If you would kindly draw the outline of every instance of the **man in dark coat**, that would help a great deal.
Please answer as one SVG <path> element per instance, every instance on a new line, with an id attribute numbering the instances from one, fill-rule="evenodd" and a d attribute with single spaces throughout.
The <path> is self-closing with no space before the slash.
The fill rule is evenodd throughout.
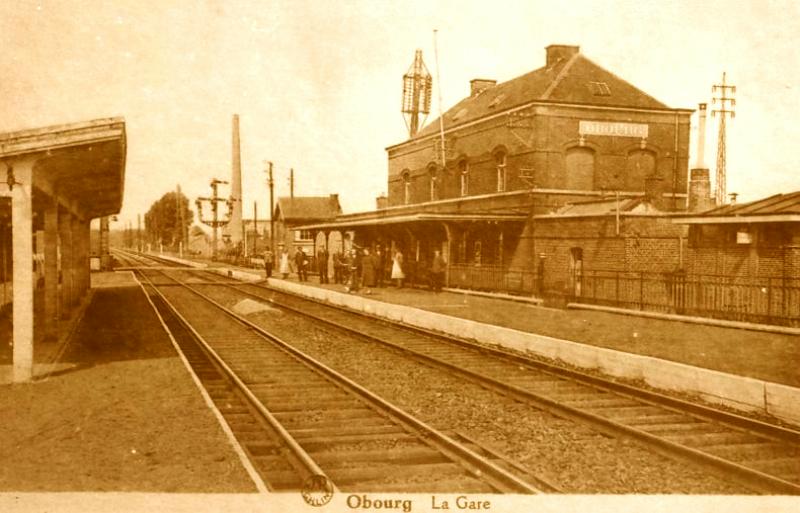
<path id="1" fill-rule="evenodd" d="M 362 278 L 363 286 L 367 289 L 366 293 L 370 294 L 369 288 L 375 287 L 376 274 L 377 270 L 376 269 L 377 263 L 374 255 L 370 254 L 369 249 L 364 248 L 364 255 L 362 258 Z"/>
<path id="2" fill-rule="evenodd" d="M 317 266 L 320 280 L 320 284 L 329 284 L 328 271 L 328 263 L 329 253 L 326 248 L 321 248 L 317 253 Z"/>
<path id="3" fill-rule="evenodd" d="M 295 262 L 299 281 L 307 281 L 307 274 L 308 260 L 307 256 L 302 248 L 298 248 L 298 249 L 295 255 Z"/>
<path id="4" fill-rule="evenodd" d="M 271 277 L 274 266 L 274 256 L 271 250 L 268 248 L 264 253 L 264 262 L 266 275 L 267 279 Z"/>
<path id="5" fill-rule="evenodd" d="M 436 249 L 430 270 L 431 278 L 431 287 L 436 292 L 440 292 L 443 286 L 446 267 L 446 262 L 442 256 L 440 251 Z"/>
<path id="6" fill-rule="evenodd" d="M 385 255 L 381 248 L 380 244 L 376 249 L 374 257 L 375 261 L 375 283 L 377 287 L 382 287 L 384 278 L 386 263 Z"/>

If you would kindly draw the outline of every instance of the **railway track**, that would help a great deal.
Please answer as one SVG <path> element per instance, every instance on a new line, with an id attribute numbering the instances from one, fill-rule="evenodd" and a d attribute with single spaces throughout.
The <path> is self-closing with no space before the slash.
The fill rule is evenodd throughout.
<path id="1" fill-rule="evenodd" d="M 800 494 L 800 432 L 749 418 L 541 362 L 505 351 L 373 317 L 253 284 L 246 284 L 208 273 L 197 287 L 210 292 L 221 285 L 312 320 L 316 323 L 370 343 L 378 343 L 427 364 L 457 375 L 487 388 L 563 417 L 583 423 L 609 435 L 630 437 L 656 452 L 701 466 L 719 476 L 761 493 Z"/>
<path id="2" fill-rule="evenodd" d="M 334 487 L 350 492 L 389 491 L 418 492 L 465 492 L 535 493 L 557 491 L 553 486 L 528 474 L 520 467 L 461 434 L 446 434 L 434 429 L 226 308 L 199 290 L 196 284 L 188 285 L 168 276 L 164 269 L 148 270 L 141 267 L 143 260 L 138 260 L 138 273 L 171 331 L 179 337 L 187 358 L 196 368 L 196 372 L 235 433 L 248 432 L 242 444 L 269 488 L 276 490 L 297 490 L 312 476 L 322 476 Z"/>

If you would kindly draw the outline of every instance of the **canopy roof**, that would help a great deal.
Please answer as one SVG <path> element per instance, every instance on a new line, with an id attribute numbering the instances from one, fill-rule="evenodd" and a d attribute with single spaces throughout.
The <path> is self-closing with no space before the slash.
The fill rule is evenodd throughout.
<path id="1" fill-rule="evenodd" d="M 0 134 L 0 171 L 3 181 L 7 180 L 9 170 L 23 161 L 30 161 L 33 165 L 33 182 L 34 192 L 57 197 L 60 202 L 81 217 L 89 219 L 118 213 L 122 206 L 126 152 L 126 136 L 124 118 L 104 118 L 88 121 L 6 133 Z M 0 187 L 0 194 L 8 195 L 6 187 Z"/>

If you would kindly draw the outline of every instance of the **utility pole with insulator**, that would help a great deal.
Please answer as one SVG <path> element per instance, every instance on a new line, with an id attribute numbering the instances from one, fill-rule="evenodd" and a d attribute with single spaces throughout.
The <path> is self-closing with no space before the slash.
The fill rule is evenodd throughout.
<path id="1" fill-rule="evenodd" d="M 716 178 L 715 199 L 717 206 L 726 202 L 726 119 L 729 114 L 731 118 L 735 117 L 735 110 L 736 100 L 732 97 L 736 92 L 736 87 L 726 83 L 726 73 L 723 71 L 722 84 L 716 84 L 712 86 L 712 93 L 720 95 L 714 96 L 712 103 L 720 102 L 718 108 L 712 110 L 712 118 L 717 114 L 720 114 L 719 123 Z"/>
<path id="2" fill-rule="evenodd" d="M 273 253 L 275 252 L 274 235 L 274 221 L 273 217 L 274 205 L 274 191 L 273 168 L 273 163 L 268 161 L 268 178 L 270 209 L 270 249 Z"/>
<path id="3" fill-rule="evenodd" d="M 432 87 L 432 78 L 425 65 L 422 58 L 422 50 L 416 49 L 414 61 L 411 66 L 403 77 L 403 90 L 402 111 L 410 137 L 414 137 L 418 131 L 421 124 L 424 123 L 424 119 L 420 122 L 420 113 L 427 117 L 430 111 Z"/>

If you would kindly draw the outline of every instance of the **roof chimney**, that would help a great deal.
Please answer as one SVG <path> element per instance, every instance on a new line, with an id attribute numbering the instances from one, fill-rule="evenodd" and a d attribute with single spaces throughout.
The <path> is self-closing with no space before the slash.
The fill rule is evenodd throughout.
<path id="1" fill-rule="evenodd" d="M 701 169 L 706 168 L 704 162 L 705 140 L 705 135 L 707 104 L 705 103 L 699 103 L 699 119 L 698 142 L 696 167 Z"/>
<path id="2" fill-rule="evenodd" d="M 474 79 L 470 81 L 470 95 L 471 97 L 475 96 L 485 90 L 496 85 L 497 81 L 489 79 Z"/>
<path id="3" fill-rule="evenodd" d="M 560 45 L 550 45 L 546 47 L 546 66 L 550 67 L 556 64 L 560 60 L 566 61 L 580 52 L 580 46 Z"/>

